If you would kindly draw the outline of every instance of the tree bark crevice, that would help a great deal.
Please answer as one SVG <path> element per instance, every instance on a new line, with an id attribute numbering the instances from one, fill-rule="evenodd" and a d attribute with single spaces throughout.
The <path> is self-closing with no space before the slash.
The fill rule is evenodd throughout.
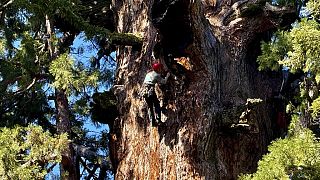
<path id="1" fill-rule="evenodd" d="M 118 46 L 118 66 L 115 83 L 124 85 L 118 96 L 120 115 L 115 125 L 119 131 L 117 139 L 116 155 L 119 161 L 116 178 L 123 179 L 131 178 L 146 179 L 236 179 L 239 174 L 254 171 L 260 157 L 265 153 L 268 143 L 274 138 L 271 124 L 273 120 L 270 116 L 274 89 L 281 82 L 276 79 L 258 71 L 255 59 L 260 52 L 257 47 L 251 48 L 251 45 L 259 42 L 279 24 L 273 22 L 275 18 L 271 16 L 241 17 L 241 11 L 248 3 L 256 3 L 250 0 L 236 1 L 234 5 L 229 1 L 184 1 L 180 0 L 172 1 L 155 1 L 136 2 L 135 8 L 147 8 L 138 10 L 120 6 L 116 7 L 120 10 L 118 25 L 120 32 L 139 33 L 143 35 L 143 43 L 141 52 L 134 52 L 126 47 Z M 167 112 L 163 114 L 162 122 L 166 125 L 162 127 L 151 127 L 147 118 L 145 102 L 136 95 L 140 88 L 145 74 L 151 66 L 154 61 L 152 54 L 166 65 L 172 76 L 167 85 L 168 90 L 164 95 L 168 98 Z M 248 112 L 247 120 L 255 127 L 256 131 L 237 129 L 230 133 L 223 131 L 224 124 L 238 123 L 243 112 Z M 230 12 L 230 17 L 237 13 L 240 9 L 239 20 L 221 23 L 221 11 Z M 247 109 L 246 102 L 251 98 L 258 98 L 264 101 L 256 107 Z M 193 69 L 188 69 L 184 66 L 180 66 L 175 59 L 188 59 Z M 129 19 L 139 20 L 140 23 L 130 22 Z M 150 17 L 141 15 L 145 12 Z M 123 4 L 130 2 L 124 0 Z"/>

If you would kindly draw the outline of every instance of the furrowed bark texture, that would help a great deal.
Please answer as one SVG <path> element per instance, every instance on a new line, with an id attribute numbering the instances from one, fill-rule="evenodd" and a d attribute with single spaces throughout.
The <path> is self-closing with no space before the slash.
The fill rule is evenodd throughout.
<path id="1" fill-rule="evenodd" d="M 66 133 L 69 135 L 71 134 L 71 130 L 70 115 L 68 109 L 68 102 L 66 94 L 64 91 L 56 89 L 56 100 L 57 118 L 58 122 L 57 123 L 57 131 L 59 134 Z M 79 179 L 79 173 L 76 167 L 77 167 L 76 157 L 74 153 L 74 149 L 71 143 L 68 143 L 69 146 L 62 154 L 61 168 L 60 169 L 61 179 L 70 180 L 75 180 Z"/>
<path id="2" fill-rule="evenodd" d="M 249 4 L 259 4 L 251 0 L 239 1 L 179 0 L 163 1 L 141 0 L 116 0 L 112 5 L 117 14 L 117 32 L 130 33 L 143 37 L 144 41 L 141 49 L 136 49 L 129 46 L 120 46 L 117 51 L 117 58 L 118 66 L 114 90 L 118 98 L 120 115 L 114 123 L 111 153 L 116 171 L 115 179 L 236 179 L 240 173 L 254 172 L 257 162 L 266 151 L 267 144 L 274 138 L 272 109 L 273 97 L 280 88 L 281 76 L 263 73 L 257 70 L 256 58 L 260 50 L 260 41 L 268 36 L 267 32 L 284 23 L 281 19 L 274 18 L 280 13 L 293 14 L 291 10 L 284 9 L 270 10 L 263 5 L 253 11 L 247 8 Z M 145 75 L 153 62 L 152 54 L 158 57 L 172 75 L 164 93 L 168 99 L 167 112 L 162 115 L 162 120 L 166 126 L 152 127 L 147 117 L 146 103 L 138 95 Z M 175 58 L 187 57 L 189 61 L 182 66 L 166 57 L 169 53 Z M 238 123 L 244 116 L 250 125 L 247 129 L 231 125 Z M 249 106 L 248 99 L 259 98 L 264 101 Z"/>

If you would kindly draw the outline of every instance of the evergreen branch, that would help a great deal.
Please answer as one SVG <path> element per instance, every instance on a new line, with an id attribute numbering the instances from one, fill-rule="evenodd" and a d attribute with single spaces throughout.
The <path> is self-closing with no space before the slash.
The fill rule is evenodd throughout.
<path id="1" fill-rule="evenodd" d="M 110 33 L 110 38 L 111 44 L 120 45 L 136 46 L 141 46 L 142 44 L 142 38 L 139 37 L 133 34 L 127 33 Z"/>
<path id="2" fill-rule="evenodd" d="M 25 92 L 31 88 L 36 82 L 37 78 L 35 78 L 37 77 L 33 78 L 32 82 L 25 88 L 20 89 L 15 92 L 14 91 L 14 95 L 18 95 Z"/>

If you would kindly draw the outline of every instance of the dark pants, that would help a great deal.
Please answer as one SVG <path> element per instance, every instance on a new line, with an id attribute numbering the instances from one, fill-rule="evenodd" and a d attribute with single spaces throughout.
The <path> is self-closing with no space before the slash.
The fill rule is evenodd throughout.
<path id="1" fill-rule="evenodd" d="M 154 123 L 155 122 L 160 122 L 161 120 L 161 112 L 160 103 L 155 93 L 156 92 L 152 93 L 152 95 L 147 96 L 145 99 L 147 103 L 148 107 L 148 112 L 150 120 Z"/>

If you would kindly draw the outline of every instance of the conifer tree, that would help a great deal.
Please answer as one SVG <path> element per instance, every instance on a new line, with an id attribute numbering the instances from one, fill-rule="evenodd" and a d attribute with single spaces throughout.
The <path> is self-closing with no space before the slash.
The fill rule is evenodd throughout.
<path id="1" fill-rule="evenodd" d="M 278 30 L 269 42 L 262 42 L 262 54 L 258 58 L 259 65 L 260 70 L 268 70 L 281 71 L 286 75 L 283 81 L 283 90 L 280 97 L 286 101 L 286 109 L 289 116 L 291 115 L 291 124 L 285 138 L 275 140 L 268 148 L 269 152 L 259 162 L 259 166 L 257 172 L 251 175 L 241 176 L 241 179 L 319 179 L 319 161 L 319 127 L 320 123 L 319 118 L 320 107 L 319 101 L 320 63 L 320 47 L 318 43 L 320 35 L 319 10 L 320 1 L 307 1 L 305 10 L 301 14 L 301 19 L 292 24 L 291 28 L 284 30 Z"/>
<path id="2" fill-rule="evenodd" d="M 88 132 L 84 127 L 84 122 L 91 118 L 89 108 L 92 93 L 97 92 L 98 84 L 111 84 L 111 71 L 105 64 L 103 56 L 109 56 L 112 50 L 98 44 L 111 35 L 112 31 L 102 26 L 96 26 L 94 14 L 100 14 L 100 18 L 107 18 L 103 12 L 97 12 L 98 7 L 107 7 L 103 10 L 109 12 L 109 5 L 101 2 L 69 0 L 37 1 L 16 0 L 12 1 L 8 0 L 0 2 L 0 92 L 0 116 L 1 120 L 0 125 L 4 127 L 12 128 L 16 125 L 27 126 L 31 124 L 37 124 L 57 136 L 67 134 L 69 141 L 65 141 L 68 148 L 61 148 L 60 176 L 64 179 L 78 179 L 82 177 L 95 177 L 106 178 L 107 172 L 112 172 L 109 164 L 107 142 L 107 132 L 102 132 L 95 136 L 90 136 Z M 92 42 L 96 47 L 104 50 L 97 61 L 95 58 L 80 60 L 71 55 L 75 50 L 71 48 L 75 39 L 80 33 L 86 35 L 86 39 Z M 94 65 L 90 67 L 90 61 L 101 64 L 101 66 Z M 88 47 L 81 47 L 75 51 L 81 54 L 81 49 Z M 46 175 L 44 171 L 39 171 L 42 175 Z M 111 30 L 113 23 L 108 23 Z M 80 166 L 84 171 L 80 173 Z"/>

